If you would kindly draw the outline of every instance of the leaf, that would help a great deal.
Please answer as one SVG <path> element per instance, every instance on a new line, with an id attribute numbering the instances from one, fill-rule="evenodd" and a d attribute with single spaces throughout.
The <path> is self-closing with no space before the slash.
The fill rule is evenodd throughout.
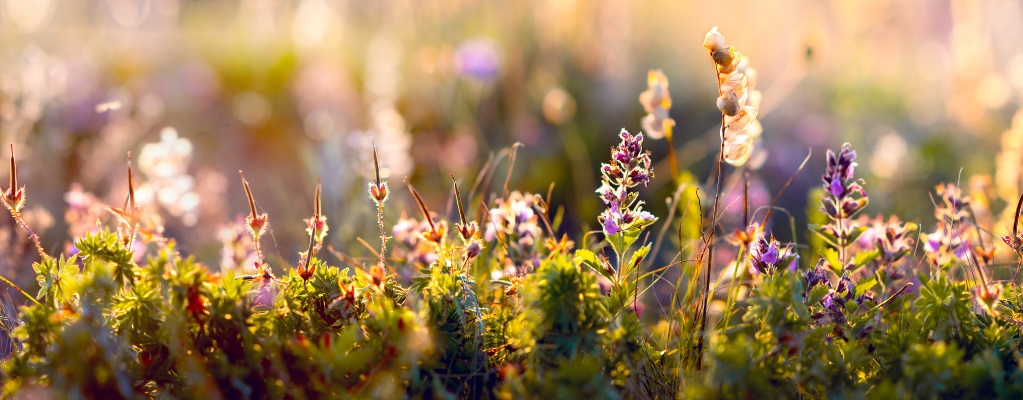
<path id="1" fill-rule="evenodd" d="M 606 278 L 613 281 L 610 271 L 604 268 L 594 252 L 584 249 L 578 249 L 574 254 L 574 262 L 578 265 L 584 265 L 588 267 Z"/>
<path id="2" fill-rule="evenodd" d="M 838 252 L 834 249 L 830 248 L 827 248 L 820 251 L 820 255 L 827 260 L 828 265 L 831 269 L 836 275 L 841 275 L 842 271 L 842 264 L 839 258 Z"/>
<path id="3" fill-rule="evenodd" d="M 857 253 L 854 257 L 853 262 L 856 268 L 859 268 L 876 259 L 880 256 L 880 252 L 875 249 L 874 250 L 864 251 Z"/>
<path id="4" fill-rule="evenodd" d="M 817 285 L 812 289 L 808 295 L 806 305 L 814 305 L 818 304 L 829 291 L 830 289 L 825 285 Z"/>
<path id="5" fill-rule="evenodd" d="M 876 276 L 870 276 L 860 280 L 855 287 L 855 295 L 861 295 L 872 288 L 877 284 Z"/>
<path id="6" fill-rule="evenodd" d="M 632 228 L 626 229 L 614 235 L 608 236 L 608 241 L 612 246 L 618 255 L 624 255 L 628 248 L 637 241 L 643 229 L 634 227 Z"/>
<path id="7" fill-rule="evenodd" d="M 625 266 L 623 268 L 622 276 L 628 277 L 636 268 L 643 260 L 649 252 L 652 244 L 648 244 L 640 248 L 633 254 L 629 263 Z"/>
<path id="8" fill-rule="evenodd" d="M 851 230 L 849 236 L 846 240 L 846 243 L 852 243 L 856 241 L 863 233 L 867 231 L 867 227 L 861 226 L 855 228 Z"/>

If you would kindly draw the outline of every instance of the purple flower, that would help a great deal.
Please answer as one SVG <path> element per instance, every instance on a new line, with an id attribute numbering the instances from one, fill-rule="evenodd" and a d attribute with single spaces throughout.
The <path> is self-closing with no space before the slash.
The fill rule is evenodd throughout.
<path id="1" fill-rule="evenodd" d="M 831 181 L 829 189 L 830 193 L 834 196 L 838 197 L 842 195 L 844 191 L 844 188 L 841 181 L 839 180 L 838 176 L 834 176 Z"/>
<path id="2" fill-rule="evenodd" d="M 620 227 L 615 223 L 613 218 L 605 218 L 603 225 L 603 229 L 606 236 L 611 236 L 616 234 L 620 231 Z"/>
<path id="3" fill-rule="evenodd" d="M 768 247 L 767 251 L 760 257 L 762 261 L 768 264 L 776 264 L 778 261 L 779 252 L 778 251 L 778 245 L 776 241 L 772 241 Z"/>
<path id="4" fill-rule="evenodd" d="M 606 235 L 613 235 L 624 229 L 632 229 L 636 220 L 647 221 L 652 221 L 656 218 L 651 214 L 642 210 L 643 202 L 638 200 L 634 194 L 628 190 L 640 184 L 647 185 L 653 176 L 649 152 L 642 149 L 643 134 L 633 135 L 623 129 L 619 135 L 621 140 L 619 144 L 611 149 L 611 163 L 601 165 L 602 185 L 596 191 L 607 207 L 601 215 L 599 220 L 603 227 Z"/>
<path id="5" fill-rule="evenodd" d="M 467 41 L 461 44 L 456 51 L 455 57 L 458 70 L 461 75 L 485 81 L 492 81 L 497 77 L 499 70 L 499 56 L 494 43 L 488 40 L 478 39 Z"/>

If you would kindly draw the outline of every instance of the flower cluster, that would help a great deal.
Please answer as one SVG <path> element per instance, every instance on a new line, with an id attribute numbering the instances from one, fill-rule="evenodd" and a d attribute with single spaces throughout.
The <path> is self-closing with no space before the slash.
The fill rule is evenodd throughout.
<path id="1" fill-rule="evenodd" d="M 421 221 L 408 217 L 404 212 L 398 222 L 393 226 L 392 230 L 393 238 L 404 246 L 404 258 L 409 262 L 430 265 L 437 259 L 438 255 L 436 251 L 436 247 L 430 241 L 426 240 L 426 236 L 430 234 L 431 230 L 428 221 Z"/>
<path id="2" fill-rule="evenodd" d="M 892 216 L 886 221 L 879 216 L 867 222 L 866 229 L 858 240 L 864 247 L 873 246 L 880 252 L 881 260 L 888 265 L 894 264 L 910 253 L 915 242 L 911 235 L 916 228 L 915 224 L 901 222 L 898 217 Z"/>
<path id="3" fill-rule="evenodd" d="M 537 203 L 535 194 L 514 191 L 510 193 L 507 199 L 497 198 L 494 207 L 489 209 L 490 217 L 483 236 L 488 243 L 503 237 L 508 238 L 509 245 L 516 246 L 520 249 L 527 249 L 534 245 L 542 232 L 538 222 L 538 218 L 533 207 Z"/>
<path id="4" fill-rule="evenodd" d="M 731 46 L 726 45 L 722 34 L 714 27 L 704 37 L 704 47 L 708 49 L 716 67 L 719 94 L 717 105 L 723 116 L 722 137 L 724 148 L 724 160 L 730 164 L 740 166 L 746 163 L 752 153 L 754 142 L 760 138 L 762 127 L 756 118 L 761 98 L 760 92 L 753 89 L 756 75 L 754 70 L 748 67 L 748 60 Z"/>
<path id="5" fill-rule="evenodd" d="M 805 284 L 804 296 L 808 296 L 813 289 L 818 286 L 824 286 L 828 288 L 827 292 L 821 299 L 819 304 L 824 309 L 810 316 L 818 326 L 833 323 L 841 325 L 847 323 L 846 310 L 846 304 L 850 301 L 854 301 L 858 306 L 868 301 L 873 302 L 875 298 L 868 292 L 855 296 L 855 285 L 848 273 L 842 275 L 838 280 L 837 285 L 832 283 L 829 278 L 829 273 L 822 260 L 814 269 L 806 271 L 803 276 Z"/>
<path id="6" fill-rule="evenodd" d="M 648 72 L 648 89 L 640 94 L 639 101 L 647 114 L 641 121 L 644 132 L 652 139 L 659 139 L 665 137 L 666 133 L 670 133 L 672 128 L 675 124 L 674 120 L 668 116 L 672 103 L 671 97 L 668 89 L 669 83 L 667 78 L 661 70 L 653 70 Z"/>
<path id="7" fill-rule="evenodd" d="M 222 247 L 220 252 L 221 258 L 220 266 L 223 271 L 234 270 L 241 270 L 246 267 L 252 267 L 258 264 L 251 235 L 250 236 L 244 223 L 240 218 L 236 222 L 222 226 L 218 229 L 217 238 L 221 243 Z"/>
<path id="8" fill-rule="evenodd" d="M 634 136 L 623 129 L 620 134 L 621 142 L 611 150 L 612 160 L 610 164 L 606 163 L 602 164 L 602 186 L 596 191 L 607 207 L 598 218 L 606 236 L 612 236 L 624 230 L 640 228 L 654 222 L 655 216 L 642 210 L 643 201 L 638 200 L 638 194 L 628 190 L 641 184 L 647 186 L 653 174 L 649 152 L 642 149 L 643 133 Z"/>
<path id="9" fill-rule="evenodd" d="M 778 270 L 779 267 L 784 267 L 794 273 L 797 267 L 796 261 L 798 257 L 793 243 L 782 244 L 775 239 L 772 233 L 769 237 L 762 234 L 758 234 L 756 239 L 751 244 L 749 250 L 751 263 L 750 270 L 751 275 L 764 274 L 771 274 Z"/>
<path id="10" fill-rule="evenodd" d="M 193 147 L 191 141 L 180 137 L 174 128 L 168 127 L 160 132 L 160 141 L 144 145 L 139 154 L 139 169 L 147 179 L 136 190 L 138 202 L 148 207 L 157 205 L 167 211 L 170 215 L 181 219 L 186 226 L 193 226 L 198 222 L 200 207 L 200 197 L 196 190 L 196 180 L 186 172 L 192 157 Z"/>
<path id="11" fill-rule="evenodd" d="M 860 226 L 859 222 L 852 218 L 868 204 L 868 198 L 863 186 L 863 179 L 854 179 L 856 151 L 852 150 L 850 143 L 844 143 L 838 155 L 829 149 L 827 156 L 827 167 L 822 177 L 824 189 L 827 193 L 822 199 L 822 209 L 831 220 L 821 228 L 825 234 L 835 238 L 841 260 L 845 262 L 846 249 L 853 234 Z"/>
<path id="12" fill-rule="evenodd" d="M 935 217 L 937 221 L 935 231 L 927 235 L 923 246 L 929 258 L 940 265 L 945 264 L 955 259 L 968 260 L 971 253 L 970 243 L 973 238 L 973 230 L 965 229 L 970 225 L 968 209 L 971 200 L 969 196 L 964 196 L 961 190 L 953 184 L 936 185 L 936 193 L 938 197 L 935 208 Z"/>

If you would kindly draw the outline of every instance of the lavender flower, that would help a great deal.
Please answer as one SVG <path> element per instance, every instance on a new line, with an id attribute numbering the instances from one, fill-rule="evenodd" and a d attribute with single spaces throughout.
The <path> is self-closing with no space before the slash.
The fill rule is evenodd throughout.
<path id="1" fill-rule="evenodd" d="M 863 179 L 854 179 L 856 151 L 852 150 L 850 143 L 844 143 L 838 155 L 829 149 L 827 156 L 827 167 L 822 177 L 823 187 L 829 194 L 822 199 L 822 208 L 831 221 L 822 227 L 823 233 L 835 238 L 842 268 L 846 268 L 847 254 L 847 247 L 854 232 L 860 228 L 860 223 L 852 218 L 868 204 L 868 198 L 863 186 Z"/>
<path id="2" fill-rule="evenodd" d="M 749 249 L 751 265 L 750 269 L 750 273 L 754 275 L 761 274 L 772 274 L 780 267 L 788 267 L 793 265 L 798 256 L 792 243 L 781 245 L 772 235 L 769 237 L 762 234 L 758 234 L 751 244 Z"/>
<path id="3" fill-rule="evenodd" d="M 972 224 L 969 219 L 968 209 L 971 199 L 967 196 L 963 196 L 961 190 L 953 184 L 936 185 L 936 193 L 939 199 L 935 208 L 935 216 L 938 221 L 934 232 L 927 235 L 927 241 L 924 246 L 928 256 L 938 264 L 945 264 L 956 259 L 963 260 L 968 260 L 972 253 L 970 242 L 976 239 L 974 230 L 964 228 Z"/>
<path id="4" fill-rule="evenodd" d="M 653 215 L 642 210 L 643 201 L 638 200 L 638 194 L 628 190 L 641 184 L 647 187 L 653 174 L 649 152 L 642 149 L 643 136 L 640 132 L 634 136 L 624 129 L 620 133 L 621 143 L 611 150 L 611 163 L 602 164 L 601 170 L 603 178 L 601 187 L 596 192 L 607 207 L 598 218 L 606 236 L 613 236 L 625 230 L 640 229 L 656 219 Z"/>

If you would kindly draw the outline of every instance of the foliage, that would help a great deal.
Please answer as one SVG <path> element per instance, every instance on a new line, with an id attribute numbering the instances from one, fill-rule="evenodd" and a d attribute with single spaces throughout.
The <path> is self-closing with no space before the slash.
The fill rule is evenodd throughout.
<path id="1" fill-rule="evenodd" d="M 179 251 L 174 241 L 138 228 L 148 212 L 136 206 L 129 165 L 129 202 L 115 212 L 119 226 L 82 234 L 66 254 L 49 255 L 38 245 L 40 260 L 32 266 L 40 288 L 14 316 L 0 318 L 12 346 L 2 363 L 2 394 L 89 398 L 699 398 L 1017 398 L 1023 395 L 1020 342 L 1023 337 L 1023 294 L 1016 277 L 1001 281 L 989 279 L 1021 264 L 1013 253 L 996 264 L 992 238 L 978 227 L 970 197 L 953 185 L 937 186 L 935 232 L 914 238 L 920 224 L 860 215 L 869 204 L 864 181 L 854 177 L 856 153 L 848 143 L 826 157 L 821 188 L 813 191 L 808 243 L 782 242 L 771 231 L 769 217 L 753 222 L 745 209 L 742 226 L 718 244 L 720 176 L 709 216 L 692 173 L 671 171 L 677 187 L 668 216 L 656 217 L 640 194 L 654 176 L 643 134 L 622 131 L 609 163 L 602 165 L 600 230 L 577 236 L 579 248 L 541 196 L 508 191 L 479 202 L 474 221 L 454 183 L 458 220 L 437 215 L 406 180 L 423 218 L 404 216 L 387 231 L 383 217 L 390 188 L 381 180 L 375 154 L 376 180 L 368 185 L 382 245 L 369 264 L 323 245 L 329 230 L 317 192 L 312 218 L 305 220 L 309 246 L 290 267 L 283 258 L 266 261 L 259 246 L 269 215 L 258 212 L 249 183 L 242 178 L 251 213 L 239 230 L 250 234 L 254 262 L 237 270 L 208 266 Z M 751 157 L 756 109 L 747 102 L 749 69 L 715 29 L 706 37 L 721 86 L 722 142 L 719 164 L 744 165 Z M 647 123 L 671 138 L 667 77 L 656 71 L 642 100 L 649 111 Z M 11 215 L 17 220 L 26 195 L 23 187 L 3 195 Z M 1004 243 L 1019 251 L 1016 231 Z M 667 224 L 654 239 L 645 229 Z M 388 239 L 398 242 L 387 254 Z"/>

